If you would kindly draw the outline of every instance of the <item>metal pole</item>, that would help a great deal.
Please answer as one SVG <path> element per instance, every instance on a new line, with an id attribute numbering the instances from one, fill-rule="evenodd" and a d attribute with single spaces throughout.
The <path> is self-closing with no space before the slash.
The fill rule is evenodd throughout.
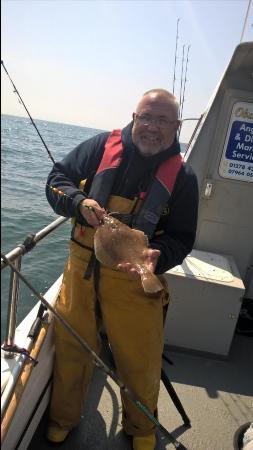
<path id="1" fill-rule="evenodd" d="M 17 359 L 15 364 L 11 370 L 11 376 L 8 380 L 1 394 L 1 418 L 3 418 L 9 405 L 9 403 L 17 382 L 24 369 L 25 364 L 29 361 L 29 357 L 33 347 L 36 339 L 40 332 L 43 321 L 43 313 L 45 309 L 43 311 L 41 304 L 36 317 L 32 325 L 23 346 L 25 347 L 20 350 L 26 350 L 26 353 L 21 353 Z M 11 352 L 8 352 L 16 356 L 15 349 Z M 8 353 L 7 350 L 4 350 L 4 354 Z"/>
<path id="2" fill-rule="evenodd" d="M 17 320 L 17 306 L 19 299 L 19 278 L 16 272 L 15 273 L 12 269 L 10 279 L 9 298 L 7 318 L 6 335 L 5 343 L 11 346 L 14 344 L 14 340 Z M 21 268 L 21 261 L 22 257 L 21 255 L 14 261 L 14 266 L 19 272 Z M 14 357 L 14 354 L 11 352 L 4 352 L 4 357 L 10 359 Z"/>

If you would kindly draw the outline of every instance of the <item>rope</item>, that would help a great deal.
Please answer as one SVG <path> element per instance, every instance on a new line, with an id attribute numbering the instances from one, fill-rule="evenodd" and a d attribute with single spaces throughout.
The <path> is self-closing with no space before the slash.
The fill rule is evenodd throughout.
<path id="1" fill-rule="evenodd" d="M 35 367 L 38 363 L 38 361 L 32 357 L 27 349 L 23 348 L 20 347 L 14 344 L 13 345 L 9 345 L 5 343 L 1 346 L 1 349 L 5 351 L 10 353 L 14 353 L 21 354 L 27 357 L 33 364 Z"/>

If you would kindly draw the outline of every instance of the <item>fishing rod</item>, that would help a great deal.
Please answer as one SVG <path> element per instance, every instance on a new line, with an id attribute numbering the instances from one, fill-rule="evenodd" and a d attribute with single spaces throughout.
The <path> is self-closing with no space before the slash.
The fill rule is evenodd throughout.
<path id="1" fill-rule="evenodd" d="M 136 405 L 138 409 L 142 411 L 145 416 L 160 430 L 165 437 L 169 439 L 169 442 L 173 444 L 176 449 L 183 450 L 187 450 L 185 446 L 174 438 L 174 437 L 156 418 L 151 412 L 132 392 L 116 375 L 114 371 L 107 366 L 103 361 L 86 342 L 69 324 L 46 300 L 31 284 L 24 276 L 12 263 L 5 255 L 1 253 L 1 257 L 5 263 L 9 265 L 10 267 L 27 286 L 42 303 L 61 323 L 64 327 L 78 342 L 84 350 L 88 351 L 93 358 L 93 363 L 97 366 L 109 376 L 113 379 L 113 380 L 119 387 L 132 401 Z"/>
<path id="2" fill-rule="evenodd" d="M 182 126 L 182 122 L 183 122 L 182 118 L 183 114 L 183 110 L 185 99 L 185 88 L 187 80 L 187 74 L 189 57 L 189 53 L 190 45 L 188 45 L 187 51 L 187 55 L 185 69 L 185 73 L 183 86 L 182 99 L 181 98 L 181 91 L 180 94 L 180 101 L 179 114 L 179 118 L 181 122 L 178 131 L 178 140 L 180 137 Z M 187 120 L 186 118 L 185 120 Z"/>
<path id="3" fill-rule="evenodd" d="M 178 18 L 177 21 L 177 26 L 176 39 L 175 56 L 174 67 L 173 84 L 173 91 L 172 91 L 174 95 L 175 82 L 176 78 L 176 70 L 177 54 L 177 44 L 179 36 L 178 33 L 178 26 L 180 18 Z"/>
<path id="4" fill-rule="evenodd" d="M 249 0 L 247 9 L 246 13 L 243 27 L 240 40 L 240 42 L 241 44 L 243 39 L 246 26 L 249 12 L 251 3 L 252 0 Z"/>
<path id="5" fill-rule="evenodd" d="M 188 64 L 189 58 L 189 53 L 190 45 L 188 45 L 187 52 L 186 64 L 185 69 L 185 75 L 183 89 L 182 100 L 181 109 L 180 118 L 182 118 L 183 112 L 184 103 L 185 99 L 185 90 L 186 82 L 188 81 L 186 77 L 187 77 Z"/>
<path id="6" fill-rule="evenodd" d="M 35 128 L 44 146 L 45 147 L 49 157 L 54 164 L 55 164 L 55 161 L 45 142 L 38 129 L 26 106 L 17 89 L 8 72 L 4 64 L 3 60 L 1 60 L 1 64 L 14 88 L 14 94 L 15 92 L 18 96 L 19 100 L 24 107 L 31 121 L 31 122 Z"/>
<path id="7" fill-rule="evenodd" d="M 184 63 L 185 60 L 184 55 L 185 45 L 183 45 L 182 55 L 182 59 L 181 74 L 180 91 L 179 109 L 179 119 L 181 118 L 181 114 L 180 112 L 182 105 L 182 96 L 183 80 Z"/>

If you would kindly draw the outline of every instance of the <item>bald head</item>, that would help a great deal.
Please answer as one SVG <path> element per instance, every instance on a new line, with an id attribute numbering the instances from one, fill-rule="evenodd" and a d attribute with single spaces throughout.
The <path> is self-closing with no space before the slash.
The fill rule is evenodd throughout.
<path id="1" fill-rule="evenodd" d="M 179 105 L 174 95 L 164 89 L 153 89 L 144 93 L 137 106 L 136 111 L 133 115 L 134 124 L 132 130 L 132 138 L 135 145 L 143 156 L 151 156 L 169 148 L 173 144 L 180 121 L 178 119 Z"/>
<path id="2" fill-rule="evenodd" d="M 158 103 L 168 105 L 171 109 L 173 113 L 173 117 L 175 120 L 178 119 L 179 113 L 179 104 L 175 96 L 167 90 L 159 88 L 155 88 L 148 91 L 144 93 L 139 102 L 136 108 L 137 115 L 140 111 L 144 102 L 144 104 L 148 101 L 153 104 Z"/>

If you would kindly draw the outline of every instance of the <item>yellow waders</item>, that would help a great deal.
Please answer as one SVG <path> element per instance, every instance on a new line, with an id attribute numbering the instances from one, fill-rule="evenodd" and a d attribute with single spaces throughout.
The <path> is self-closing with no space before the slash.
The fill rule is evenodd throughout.
<path id="1" fill-rule="evenodd" d="M 126 273 L 112 270 L 101 265 L 100 274 L 99 290 L 100 306 L 104 327 L 110 343 L 117 368 L 118 376 L 151 411 L 156 413 L 160 382 L 163 345 L 163 306 L 167 299 L 166 290 L 154 297 L 149 297 L 145 295 L 139 279 L 134 279 Z M 50 419 L 61 427 L 71 428 L 78 425 L 93 369 L 93 364 L 89 354 L 85 352 L 70 334 L 56 320 L 55 329 L 55 338 L 56 354 L 54 372 L 54 382 L 51 402 Z M 70 241 L 70 254 L 65 267 L 64 276 L 60 295 L 57 304 L 57 310 L 77 332 L 97 353 L 100 349 L 99 324 L 96 315 L 96 298 L 93 275 L 89 280 L 84 279 L 84 274 L 91 256 L 91 252 Z M 123 392 L 122 395 L 123 416 L 122 423 L 124 429 L 129 435 L 144 436 L 156 431 L 155 427 Z M 109 206 L 111 210 L 127 213 L 131 210 L 132 201 L 113 196 Z M 83 236 L 81 226 L 75 226 L 75 239 L 87 246 L 93 246 L 93 229 L 86 228 Z"/>

